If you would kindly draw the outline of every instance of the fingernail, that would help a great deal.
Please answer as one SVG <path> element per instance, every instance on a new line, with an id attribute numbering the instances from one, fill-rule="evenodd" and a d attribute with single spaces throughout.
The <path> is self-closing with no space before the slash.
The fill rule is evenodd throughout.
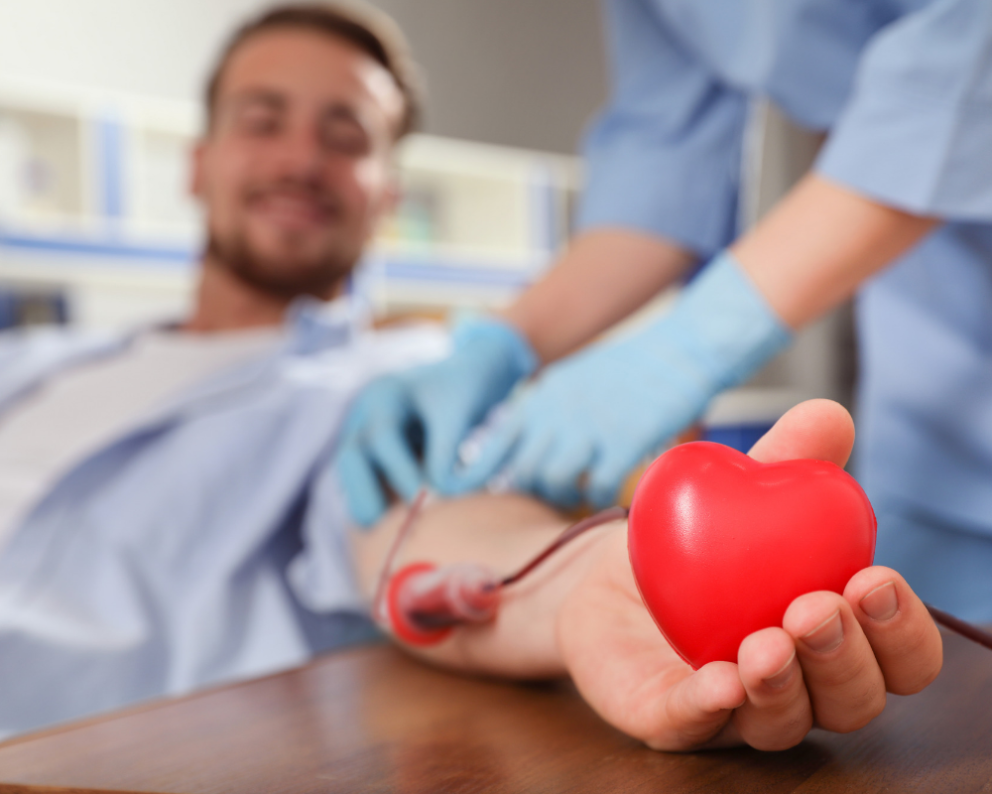
<path id="1" fill-rule="evenodd" d="M 786 663 L 776 672 L 762 681 L 768 686 L 775 689 L 779 689 L 785 686 L 792 678 L 794 666 L 793 662 L 795 658 L 795 650 Z"/>
<path id="2" fill-rule="evenodd" d="M 827 653 L 837 648 L 842 642 L 844 637 L 842 620 L 838 609 L 833 615 L 801 638 L 812 650 L 822 653 Z"/>
<path id="3" fill-rule="evenodd" d="M 889 582 L 874 589 L 864 596 L 859 603 L 861 608 L 868 616 L 877 621 L 885 621 L 891 619 L 898 610 L 898 600 L 894 582 Z"/>

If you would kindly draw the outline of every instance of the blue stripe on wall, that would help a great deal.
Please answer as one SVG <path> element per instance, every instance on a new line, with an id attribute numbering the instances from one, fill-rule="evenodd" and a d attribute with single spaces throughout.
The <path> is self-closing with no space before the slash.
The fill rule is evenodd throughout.
<path id="1" fill-rule="evenodd" d="M 0 228 L 0 248 L 61 255 L 68 261 L 77 256 L 80 267 L 89 264 L 94 257 L 112 260 L 139 260 L 152 264 L 172 266 L 191 266 L 198 258 L 198 249 L 134 244 L 124 241 L 104 238 L 90 239 L 67 236 L 35 236 L 10 232 Z M 531 283 L 536 276 L 536 271 L 487 266 L 469 262 L 436 264 L 437 260 L 392 255 L 377 260 L 387 280 L 425 282 L 440 284 L 485 286 L 509 289 L 520 289 Z"/>
<path id="2" fill-rule="evenodd" d="M 408 281 L 426 281 L 438 283 L 467 284 L 508 288 L 521 288 L 532 282 L 534 277 L 521 271 L 453 264 L 437 265 L 418 260 L 406 260 L 395 256 L 381 260 L 387 280 Z"/>
<path id="3" fill-rule="evenodd" d="M 99 187 L 99 203 L 101 214 L 108 219 L 120 219 L 124 217 L 125 210 L 124 165 L 123 148 L 125 131 L 122 124 L 114 118 L 107 116 L 96 121 L 96 138 Z"/>
<path id="4" fill-rule="evenodd" d="M 190 249 L 130 244 L 122 241 L 65 237 L 34 236 L 6 232 L 0 229 L 0 247 L 44 253 L 62 254 L 71 257 L 100 257 L 116 259 L 135 259 L 166 262 L 187 265 L 192 263 L 197 257 L 196 251 Z M 87 261 L 80 260 L 80 266 L 91 263 Z"/>
<path id="5" fill-rule="evenodd" d="M 530 212 L 529 211 L 531 245 L 538 250 L 552 253 L 558 248 L 559 240 L 556 194 L 551 172 L 546 166 L 536 164 L 532 167 L 528 186 L 529 190 Z"/>

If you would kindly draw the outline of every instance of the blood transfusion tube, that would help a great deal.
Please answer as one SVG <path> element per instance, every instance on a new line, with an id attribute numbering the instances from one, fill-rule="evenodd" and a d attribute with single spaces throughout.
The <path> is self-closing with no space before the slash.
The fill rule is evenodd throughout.
<path id="1" fill-rule="evenodd" d="M 500 578 L 485 566 L 475 563 L 459 563 L 438 568 L 431 563 L 417 562 L 405 566 L 393 574 L 391 568 L 397 552 L 411 530 L 423 506 L 427 492 L 421 491 L 413 502 L 403 523 L 399 529 L 384 563 L 374 603 L 375 612 L 380 620 L 388 623 L 397 637 L 408 644 L 424 646 L 436 644 L 446 638 L 455 626 L 488 622 L 494 618 L 498 610 L 503 589 L 519 581 L 556 551 L 584 532 L 609 522 L 626 517 L 627 510 L 618 506 L 602 511 L 571 526 L 538 555 L 513 574 Z"/>
<path id="2" fill-rule="evenodd" d="M 393 574 L 391 570 L 396 554 L 415 522 L 426 498 L 426 491 L 421 491 L 411 505 L 384 562 L 373 604 L 374 613 L 380 621 L 388 623 L 397 637 L 408 644 L 423 646 L 437 644 L 447 637 L 456 626 L 483 623 L 493 619 L 497 613 L 503 589 L 521 580 L 551 555 L 584 532 L 612 521 L 626 518 L 628 510 L 621 507 L 609 508 L 570 526 L 544 550 L 516 572 L 501 579 L 486 567 L 475 563 L 459 563 L 439 568 L 429 562 L 410 563 Z M 936 622 L 992 650 L 992 635 L 926 604 Z"/>

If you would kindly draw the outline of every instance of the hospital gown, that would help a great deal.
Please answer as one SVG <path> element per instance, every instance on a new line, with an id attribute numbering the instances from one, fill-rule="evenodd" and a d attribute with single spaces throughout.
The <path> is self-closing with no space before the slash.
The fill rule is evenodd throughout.
<path id="1" fill-rule="evenodd" d="M 329 461 L 347 403 L 366 381 L 383 372 L 440 357 L 447 351 L 446 335 L 426 328 L 378 332 L 364 331 L 345 302 L 325 306 L 306 300 L 293 307 L 285 343 L 278 351 L 212 377 L 67 470 L 16 529 L 0 558 L 0 733 L 8 733 L 230 679 L 253 676 L 301 663 L 316 652 L 374 636 L 354 580 L 346 545 L 346 514 Z M 50 329 L 0 336 L 0 412 L 66 368 L 125 350 L 130 336 Z"/>

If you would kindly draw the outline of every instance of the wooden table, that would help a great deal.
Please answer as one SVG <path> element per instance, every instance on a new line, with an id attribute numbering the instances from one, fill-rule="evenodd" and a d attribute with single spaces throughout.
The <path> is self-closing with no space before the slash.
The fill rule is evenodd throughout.
<path id="1" fill-rule="evenodd" d="M 946 663 L 939 680 L 924 693 L 910 698 L 891 697 L 884 715 L 863 731 L 842 737 L 816 731 L 798 749 L 769 755 L 749 750 L 674 755 L 651 752 L 602 723 L 566 684 L 525 686 L 465 679 L 434 671 L 383 645 L 326 656 L 299 670 L 142 707 L 16 739 L 0 745 L 0 792 L 53 792 L 105 790 L 149 792 L 301 794 L 305 792 L 374 792 L 439 794 L 443 792 L 717 792 L 967 792 L 992 791 L 992 652 L 945 634 Z"/>

